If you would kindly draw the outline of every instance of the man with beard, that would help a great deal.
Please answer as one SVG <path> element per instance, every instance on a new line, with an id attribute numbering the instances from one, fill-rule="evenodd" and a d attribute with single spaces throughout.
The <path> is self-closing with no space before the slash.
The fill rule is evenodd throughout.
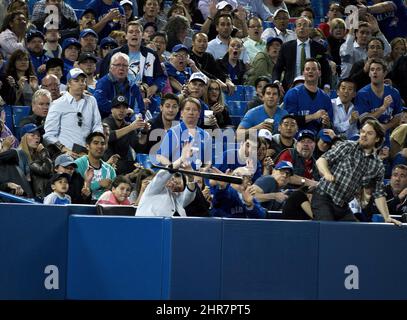
<path id="1" fill-rule="evenodd" d="M 110 165 L 102 160 L 104 154 L 106 149 L 106 140 L 104 134 L 96 131 L 90 134 L 86 137 L 86 146 L 88 150 L 88 154 L 81 157 L 74 161 L 77 166 L 76 171 L 81 175 L 84 180 L 87 180 L 87 175 L 89 172 L 93 172 L 92 178 L 88 187 L 91 192 L 91 202 L 95 204 L 98 199 L 105 191 L 109 190 L 112 182 L 116 176 L 114 168 Z"/>
<path id="2" fill-rule="evenodd" d="M 378 157 L 376 150 L 382 143 L 384 139 L 384 130 L 378 121 L 369 119 L 364 124 L 360 131 L 360 139 L 356 141 L 343 142 L 340 147 L 331 149 L 318 159 L 317 164 L 318 169 L 323 177 L 317 186 L 312 199 L 312 210 L 314 214 L 315 220 L 334 221 L 356 221 L 355 217 L 350 209 L 349 204 L 361 188 L 370 186 L 372 190 L 372 196 L 379 211 L 383 215 L 385 222 L 400 225 L 402 223 L 390 217 L 385 195 L 385 191 L 383 186 L 384 170 L 383 163 Z"/>
<path id="3" fill-rule="evenodd" d="M 294 148 L 287 149 L 280 154 L 276 160 L 276 162 L 285 161 L 291 162 L 293 166 L 293 174 L 289 180 L 290 185 L 299 186 L 307 186 L 311 187 L 317 185 L 317 181 L 319 177 L 318 171 L 315 164 L 315 159 L 313 158 L 313 154 L 315 147 L 315 133 L 309 130 L 301 130 L 297 137 L 297 142 Z"/>

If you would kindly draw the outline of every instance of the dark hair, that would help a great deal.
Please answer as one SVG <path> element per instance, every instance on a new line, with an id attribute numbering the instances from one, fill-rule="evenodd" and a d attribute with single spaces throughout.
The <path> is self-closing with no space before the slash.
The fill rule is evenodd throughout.
<path id="1" fill-rule="evenodd" d="M 383 40 L 377 37 L 373 37 L 368 41 L 367 46 L 369 46 L 369 44 L 373 41 L 379 41 L 381 44 L 383 50 L 385 46 Z"/>
<path id="2" fill-rule="evenodd" d="M 135 184 L 134 191 L 138 194 L 140 193 L 141 187 L 143 180 L 144 180 L 149 177 L 154 177 L 155 174 L 153 170 L 144 168 L 142 168 L 135 176 L 131 181 Z"/>
<path id="3" fill-rule="evenodd" d="M 356 92 L 356 83 L 353 79 L 348 77 L 349 78 L 344 78 L 340 80 L 337 86 L 337 89 L 338 91 L 342 83 L 347 82 L 352 83 L 354 85 L 354 89 Z"/>
<path id="4" fill-rule="evenodd" d="M 199 100 L 195 98 L 191 97 L 186 97 L 188 98 L 183 99 L 180 105 L 180 110 L 182 111 L 184 108 L 187 102 L 189 102 L 193 103 L 198 106 L 199 110 L 201 110 L 201 104 Z"/>
<path id="5" fill-rule="evenodd" d="M 142 33 L 144 30 L 144 28 L 142 24 L 136 21 L 131 21 L 129 22 L 128 23 L 126 29 L 126 33 L 127 33 L 130 26 L 138 26 L 140 29 Z"/>
<path id="6" fill-rule="evenodd" d="M 278 94 L 279 97 L 280 95 L 280 89 L 278 85 L 279 84 L 270 83 L 266 84 L 263 88 L 262 93 L 264 95 L 266 91 L 267 88 L 275 88 L 277 90 Z"/>
<path id="7" fill-rule="evenodd" d="M 318 70 L 321 70 L 321 66 L 318 60 L 314 58 L 306 58 L 304 64 L 302 71 L 302 73 L 305 69 L 305 65 L 309 62 L 315 62 L 317 64 L 318 68 Z"/>
<path id="8" fill-rule="evenodd" d="M 384 140 L 385 135 L 385 131 L 383 127 L 377 119 L 373 119 L 369 118 L 369 119 L 362 120 L 361 128 L 366 125 L 368 124 L 368 125 L 372 126 L 376 133 L 377 138 L 379 138 L 379 141 L 375 143 L 375 147 L 378 148 L 381 146 Z"/>
<path id="9" fill-rule="evenodd" d="M 179 106 L 179 100 L 178 96 L 172 93 L 166 93 L 161 99 L 161 105 L 165 105 L 163 104 L 167 101 L 165 100 L 175 100 Z"/>
<path id="10" fill-rule="evenodd" d="M 20 49 L 18 49 L 12 53 L 8 61 L 6 69 L 6 74 L 13 77 L 16 81 L 17 82 L 18 80 L 16 67 L 15 65 L 17 60 L 22 58 L 27 56 L 28 60 L 29 66 L 26 72 L 24 73 L 28 80 L 30 76 L 35 76 L 35 72 L 32 64 L 30 56 L 28 52 Z"/>
<path id="11" fill-rule="evenodd" d="M 112 190 L 113 188 L 117 188 L 121 183 L 124 183 L 129 185 L 131 190 L 133 189 L 132 183 L 131 183 L 130 179 L 125 176 L 121 175 L 118 175 L 113 181 L 111 186 Z"/>
<path id="12" fill-rule="evenodd" d="M 308 12 L 310 12 L 312 16 L 313 19 L 315 19 L 315 14 L 312 8 L 310 7 L 306 7 L 302 9 L 301 12 L 301 13 L 305 11 Z"/>
<path id="13" fill-rule="evenodd" d="M 202 35 L 206 36 L 207 39 L 208 37 L 208 35 L 206 33 L 202 32 L 199 31 L 199 32 L 194 33 L 192 37 L 192 42 L 194 42 L 198 35 Z"/>
<path id="14" fill-rule="evenodd" d="M 184 11 L 184 15 L 187 15 L 188 13 L 188 12 L 187 8 L 183 5 L 181 5 L 177 3 L 173 3 L 169 10 L 168 11 L 167 16 L 168 20 L 172 15 L 173 12 L 177 9 L 182 9 Z M 191 2 L 193 2 L 192 0 Z"/>
<path id="15" fill-rule="evenodd" d="M 152 40 L 156 37 L 160 37 L 164 38 L 166 43 L 168 42 L 168 37 L 166 32 L 164 31 L 158 31 L 156 32 L 152 35 L 150 40 Z"/>
<path id="16" fill-rule="evenodd" d="M 270 83 L 271 81 L 269 77 L 265 76 L 260 76 L 258 77 L 257 77 L 254 83 L 255 88 L 257 88 L 257 85 L 262 81 L 267 81 L 265 82 Z"/>
<path id="17" fill-rule="evenodd" d="M 24 11 L 20 10 L 16 10 L 9 13 L 4 17 L 4 19 L 0 32 L 4 31 L 10 28 L 10 24 L 14 19 L 17 16 L 22 14 L 28 20 Z"/>
<path id="18" fill-rule="evenodd" d="M 407 165 L 402 164 L 399 164 L 395 165 L 392 169 L 392 173 L 393 173 L 395 169 L 400 169 L 406 171 L 407 171 Z"/>
<path id="19" fill-rule="evenodd" d="M 106 140 L 106 139 L 105 135 L 102 132 L 96 131 L 94 132 L 93 132 L 88 135 L 85 140 L 86 142 L 86 144 L 90 145 L 93 139 L 93 138 L 98 136 L 103 137 L 104 140 Z"/>
<path id="20" fill-rule="evenodd" d="M 227 13 L 221 13 L 223 14 L 218 14 L 220 15 L 216 16 L 214 22 L 216 27 L 218 25 L 220 18 L 224 17 L 226 18 L 230 18 L 233 24 L 233 18 L 231 14 Z"/>
<path id="21" fill-rule="evenodd" d="M 177 178 L 181 178 L 183 182 L 183 189 L 184 191 L 187 185 L 187 181 L 186 177 L 183 173 L 177 172 L 176 172 L 172 175 Z"/>

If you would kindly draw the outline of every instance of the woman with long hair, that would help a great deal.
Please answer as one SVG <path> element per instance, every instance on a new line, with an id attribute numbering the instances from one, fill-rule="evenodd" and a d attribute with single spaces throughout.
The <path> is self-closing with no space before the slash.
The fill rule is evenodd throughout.
<path id="1" fill-rule="evenodd" d="M 405 38 L 397 37 L 392 40 L 390 44 L 391 48 L 391 52 L 387 58 L 386 56 L 386 61 L 388 64 L 388 70 L 392 70 L 394 65 L 398 59 L 402 56 L 406 54 L 407 50 L 407 41 Z"/>
<path id="2" fill-rule="evenodd" d="M 220 128 L 224 128 L 229 125 L 231 125 L 231 121 L 227 107 L 224 100 L 224 96 L 222 92 L 220 84 L 217 80 L 209 79 L 207 89 L 204 93 L 204 101 L 213 112 L 216 118 L 218 124 Z"/>
<path id="3" fill-rule="evenodd" d="M 10 56 L 6 70 L 6 76 L 10 86 L 15 92 L 15 98 L 14 105 L 27 106 L 31 106 L 32 98 L 35 91 L 38 90 L 38 79 L 35 74 L 31 60 L 28 52 L 18 49 Z"/>
<path id="4" fill-rule="evenodd" d="M 53 172 L 53 163 L 46 148 L 40 143 L 41 137 L 39 129 L 35 124 L 30 123 L 25 125 L 21 129 L 21 141 L 18 149 L 17 150 L 19 158 L 19 166 L 26 176 L 28 181 L 31 181 L 31 184 L 35 197 L 42 199 L 46 196 L 46 190 L 47 184 Z"/>
<path id="5" fill-rule="evenodd" d="M 185 17 L 177 15 L 170 18 L 165 28 L 166 33 L 168 38 L 167 47 L 167 51 L 172 52 L 173 47 L 178 44 L 183 44 L 188 47 L 190 47 L 192 43 L 192 39 L 188 37 L 190 26 L 188 19 Z"/>

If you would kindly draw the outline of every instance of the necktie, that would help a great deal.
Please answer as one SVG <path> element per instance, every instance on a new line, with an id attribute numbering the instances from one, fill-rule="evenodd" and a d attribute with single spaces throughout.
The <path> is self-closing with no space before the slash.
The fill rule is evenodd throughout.
<path id="1" fill-rule="evenodd" d="M 304 67 L 306 58 L 305 47 L 305 43 L 302 43 L 301 46 L 301 55 L 300 70 L 300 74 L 304 73 L 303 72 Z"/>

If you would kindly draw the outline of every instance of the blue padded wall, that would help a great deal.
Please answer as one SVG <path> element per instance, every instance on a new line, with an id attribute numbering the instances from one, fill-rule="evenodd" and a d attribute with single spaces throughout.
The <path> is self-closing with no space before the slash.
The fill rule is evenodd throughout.
<path id="1" fill-rule="evenodd" d="M 167 218 L 164 222 L 164 243 L 163 269 L 163 299 L 193 299 L 214 300 L 220 298 L 220 277 L 222 220 L 217 218 L 208 219 L 187 217 L 189 218 Z"/>
<path id="2" fill-rule="evenodd" d="M 67 207 L 62 206 L 44 206 L 28 204 L 0 204 L 0 295 L 0 299 L 64 299 L 66 291 L 68 221 Z M 58 270 L 58 289 L 45 289 L 45 279 L 50 275 L 45 273 L 45 268 L 50 265 L 56 266 Z M 53 276 L 57 274 L 52 272 Z"/>
<path id="3" fill-rule="evenodd" d="M 222 278 L 221 299 L 313 299 L 317 298 L 318 232 L 319 224 L 310 222 L 286 221 L 223 219 L 222 256 Z"/>
<path id="4" fill-rule="evenodd" d="M 392 225 L 356 223 L 320 223 L 319 254 L 319 299 L 407 299 L 407 237 L 406 226 L 398 227 Z M 349 273 L 345 274 L 345 267 L 351 265 L 358 267 L 359 289 L 349 290 L 345 288 L 345 280 Z"/>
<path id="5" fill-rule="evenodd" d="M 161 294 L 162 246 L 163 218 L 114 217 L 102 216 L 96 217 L 71 215 L 69 220 L 68 277 L 67 298 L 72 299 L 161 299 Z"/>

